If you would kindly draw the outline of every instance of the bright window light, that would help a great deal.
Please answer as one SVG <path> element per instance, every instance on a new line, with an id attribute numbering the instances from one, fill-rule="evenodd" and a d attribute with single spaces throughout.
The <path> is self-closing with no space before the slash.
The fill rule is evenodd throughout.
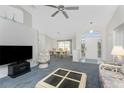
<path id="1" fill-rule="evenodd" d="M 89 33 L 93 33 L 95 31 L 91 30 L 90 31 Z"/>

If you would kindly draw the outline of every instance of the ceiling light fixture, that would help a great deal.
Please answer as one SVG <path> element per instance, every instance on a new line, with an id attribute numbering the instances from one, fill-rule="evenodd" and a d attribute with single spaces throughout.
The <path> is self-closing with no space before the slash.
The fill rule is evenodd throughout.
<path id="1" fill-rule="evenodd" d="M 93 29 L 90 29 L 89 33 L 93 33 L 95 31 Z M 93 23 L 94 22 L 90 21 L 91 28 L 92 28 Z"/>
<path id="2" fill-rule="evenodd" d="M 91 30 L 90 29 L 89 33 L 93 33 L 95 31 Z"/>

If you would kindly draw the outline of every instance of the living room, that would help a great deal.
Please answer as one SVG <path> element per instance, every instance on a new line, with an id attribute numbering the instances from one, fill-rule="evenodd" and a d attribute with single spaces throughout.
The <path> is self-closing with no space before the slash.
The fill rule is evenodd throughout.
<path id="1" fill-rule="evenodd" d="M 124 50 L 124 6 L 116 5 L 4 5 L 0 7 L 0 68 L 0 88 L 39 88 L 44 87 L 49 88 L 53 87 L 66 88 L 112 88 L 124 88 L 123 79 L 123 74 Z"/>

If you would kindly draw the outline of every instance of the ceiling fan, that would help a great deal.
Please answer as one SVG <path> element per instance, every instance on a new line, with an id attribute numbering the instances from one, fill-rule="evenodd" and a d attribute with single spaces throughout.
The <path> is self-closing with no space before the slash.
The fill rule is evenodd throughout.
<path id="1" fill-rule="evenodd" d="M 66 7 L 63 5 L 56 6 L 54 5 L 46 5 L 46 6 L 58 9 L 58 10 L 51 15 L 51 17 L 52 17 L 56 16 L 59 12 L 63 12 L 62 13 L 65 17 L 66 18 L 68 19 L 69 17 L 65 10 L 78 10 L 80 8 L 77 6 L 72 6 Z"/>

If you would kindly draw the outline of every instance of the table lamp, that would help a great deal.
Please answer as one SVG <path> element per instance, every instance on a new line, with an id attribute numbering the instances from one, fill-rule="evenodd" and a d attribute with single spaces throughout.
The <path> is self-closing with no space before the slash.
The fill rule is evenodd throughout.
<path id="1" fill-rule="evenodd" d="M 113 55 L 113 60 L 114 62 L 121 61 L 122 60 L 122 56 L 124 56 L 124 50 L 122 46 L 114 46 L 112 50 L 111 55 Z"/>

